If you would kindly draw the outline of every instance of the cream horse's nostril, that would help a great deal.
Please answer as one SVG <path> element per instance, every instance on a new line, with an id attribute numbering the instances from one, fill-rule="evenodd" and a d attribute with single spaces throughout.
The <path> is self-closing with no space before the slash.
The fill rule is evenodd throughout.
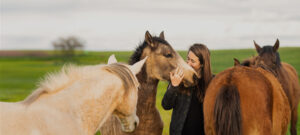
<path id="1" fill-rule="evenodd" d="M 138 123 L 136 122 L 134 122 L 135 129 L 137 127 Z"/>
<path id="2" fill-rule="evenodd" d="M 134 124 L 136 125 L 136 128 L 139 124 L 139 119 L 136 115 L 135 120 L 136 120 Z"/>

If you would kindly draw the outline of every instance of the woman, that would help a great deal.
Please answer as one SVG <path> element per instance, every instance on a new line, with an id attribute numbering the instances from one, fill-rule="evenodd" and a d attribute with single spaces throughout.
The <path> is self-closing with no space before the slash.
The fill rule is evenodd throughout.
<path id="1" fill-rule="evenodd" d="M 181 82 L 184 75 L 182 70 L 178 69 L 174 72 L 170 74 L 171 83 L 169 85 L 167 91 L 164 96 L 162 101 L 162 105 L 165 110 L 173 109 L 172 117 L 171 121 L 170 130 L 170 135 L 204 135 L 204 129 L 203 106 L 203 102 L 206 88 L 207 88 L 210 81 L 213 77 L 211 72 L 210 59 L 210 53 L 208 49 L 205 45 L 201 44 L 193 44 L 189 49 L 188 53 L 187 62 L 201 77 L 197 79 L 197 85 L 193 87 L 188 88 L 184 88 Z"/>

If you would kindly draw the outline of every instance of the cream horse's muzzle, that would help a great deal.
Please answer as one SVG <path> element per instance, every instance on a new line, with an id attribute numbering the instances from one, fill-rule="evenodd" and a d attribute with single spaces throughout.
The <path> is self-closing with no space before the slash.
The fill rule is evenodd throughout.
<path id="1" fill-rule="evenodd" d="M 135 130 L 139 123 L 139 118 L 135 115 L 130 115 L 129 117 L 119 118 L 118 118 L 120 121 L 122 127 L 122 131 L 125 132 L 133 132 Z"/>

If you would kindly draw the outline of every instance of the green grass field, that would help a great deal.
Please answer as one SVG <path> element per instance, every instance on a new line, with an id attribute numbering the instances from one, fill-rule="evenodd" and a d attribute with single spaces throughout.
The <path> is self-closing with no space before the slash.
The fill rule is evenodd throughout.
<path id="1" fill-rule="evenodd" d="M 59 71 L 64 64 L 61 57 L 48 56 L 50 57 L 31 57 L 27 56 L 25 57 L 0 57 L 0 101 L 13 102 L 22 100 L 32 92 L 36 87 L 38 83 L 47 73 L 52 72 Z M 224 70 L 229 67 L 233 66 L 233 58 L 236 58 L 240 60 L 243 60 L 251 56 L 256 55 L 255 49 L 243 49 L 241 50 L 215 50 L 211 51 L 211 61 L 213 72 L 216 74 Z M 111 54 L 115 54 L 118 60 L 122 62 L 127 62 L 130 56 L 134 52 L 87 52 L 83 55 L 79 55 L 73 58 L 71 62 L 79 65 L 93 65 L 102 63 L 106 63 L 108 58 Z M 300 47 L 294 47 L 292 48 L 281 48 L 279 49 L 281 60 L 290 64 L 294 66 L 299 74 L 300 70 Z M 166 82 L 160 82 L 158 87 L 157 100 L 156 105 L 160 112 L 162 118 L 164 122 L 164 129 L 163 134 L 168 135 L 169 126 L 171 117 L 171 111 L 166 111 L 162 109 L 161 105 L 161 101 L 164 94 L 166 90 L 167 84 Z M 298 133 L 300 133 L 300 107 L 298 107 L 298 115 L 299 115 L 297 127 Z M 179 51 L 183 58 L 185 58 L 187 53 L 186 51 Z M 52 53 L 51 51 L 46 53 Z"/>

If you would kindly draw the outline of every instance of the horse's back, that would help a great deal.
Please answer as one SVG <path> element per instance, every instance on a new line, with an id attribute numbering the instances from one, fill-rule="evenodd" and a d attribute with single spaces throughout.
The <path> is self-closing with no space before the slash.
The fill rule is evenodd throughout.
<path id="1" fill-rule="evenodd" d="M 12 103 L 0 102 L 0 108 L 1 112 L 0 119 L 0 134 L 7 135 L 27 134 L 33 134 L 37 135 L 42 134 L 40 130 L 37 128 L 31 128 L 35 126 L 33 124 L 35 120 L 38 116 L 31 117 L 28 115 L 28 111 L 27 106 L 26 106 L 20 102 L 14 103 Z"/>
<path id="2" fill-rule="evenodd" d="M 270 108 L 268 103 L 264 102 L 269 100 L 265 95 L 271 91 L 262 91 L 261 88 L 268 87 L 260 83 L 262 82 L 256 80 L 260 80 L 264 76 L 257 72 L 250 72 L 251 69 L 247 69 L 238 67 L 239 68 L 234 68 L 228 69 L 217 75 L 212 81 L 207 89 L 204 104 L 205 124 L 211 126 L 205 128 L 215 129 L 214 124 L 214 109 L 215 103 L 217 96 L 220 92 L 221 88 L 228 85 L 235 86 L 237 89 L 239 94 L 240 100 L 241 115 L 242 121 L 248 121 L 243 123 L 243 128 L 243 133 L 256 132 L 261 132 L 258 130 L 261 130 L 260 125 L 261 124 L 260 120 L 264 118 L 265 124 L 263 125 L 270 125 L 271 120 L 272 118 L 259 112 L 261 111 L 271 113 L 268 108 Z M 248 127 L 251 125 L 256 125 L 251 131 L 247 128 L 244 127 Z M 264 127 L 265 130 L 271 127 Z M 230 104 L 232 103 L 227 103 Z M 212 133 L 215 134 L 217 133 Z"/>
<path id="3" fill-rule="evenodd" d="M 26 105 L 21 102 L 16 103 L 12 103 L 0 102 L 0 135 L 6 135 L 31 134 L 35 135 L 50 134 L 62 135 L 67 134 L 71 134 L 75 135 L 77 134 L 81 134 L 81 128 L 74 128 L 74 120 L 66 119 L 70 117 L 66 115 L 63 116 L 58 112 L 44 105 L 35 105 L 37 104 Z M 57 116 L 62 116 L 58 118 Z"/>
<path id="4" fill-rule="evenodd" d="M 207 134 L 216 134 L 214 130 L 215 128 L 214 108 L 216 99 L 222 87 L 227 86 L 235 86 L 239 94 L 241 111 L 242 125 L 242 134 L 272 134 L 271 130 L 274 129 L 272 122 L 274 118 L 273 115 L 275 105 L 279 105 L 279 107 L 284 107 L 282 101 L 277 101 L 281 104 L 273 104 L 273 98 L 274 90 L 271 88 L 275 85 L 281 85 L 277 82 L 273 83 L 270 79 L 260 72 L 255 69 L 246 67 L 234 67 L 226 70 L 222 72 L 213 79 L 210 84 L 206 92 L 204 104 L 205 125 L 205 129 Z M 281 93 L 275 92 L 276 96 L 278 96 L 284 100 L 288 100 L 283 98 L 285 97 L 281 89 Z M 280 113 L 275 116 L 281 116 Z"/>
<path id="5" fill-rule="evenodd" d="M 288 127 L 288 124 L 290 120 L 291 108 L 290 109 L 288 98 L 285 93 L 280 83 L 276 77 L 274 75 L 267 71 L 263 69 L 259 68 L 257 68 L 257 72 L 258 71 L 265 75 L 266 78 L 270 81 L 273 91 L 272 90 L 273 106 L 272 120 L 273 126 L 273 133 L 283 134 L 287 134 L 286 133 Z"/>
<path id="6" fill-rule="evenodd" d="M 3 121 L 9 122 L 8 121 L 10 120 L 8 119 L 14 118 L 14 115 L 22 115 L 25 107 L 22 104 L 18 103 L 2 102 L 0 102 L 0 111 L 1 109 L 0 114 L 1 114 L 0 117 L 1 122 L 0 120 L 0 122 L 3 123 Z M 9 117 L 10 116 L 12 117 Z"/>
<path id="7" fill-rule="evenodd" d="M 18 126 L 23 122 L 24 122 L 24 107 L 22 104 L 16 103 L 12 103 L 0 102 L 0 134 L 7 135 L 20 134 L 24 134 L 24 132 L 17 132 L 20 131 L 22 128 L 22 126 Z"/>

